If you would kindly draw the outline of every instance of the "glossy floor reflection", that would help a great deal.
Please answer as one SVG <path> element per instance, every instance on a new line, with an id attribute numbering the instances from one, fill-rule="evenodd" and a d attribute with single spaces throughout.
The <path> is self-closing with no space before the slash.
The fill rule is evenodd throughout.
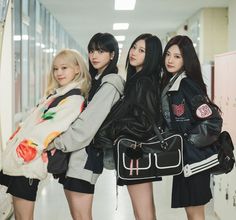
<path id="1" fill-rule="evenodd" d="M 116 196 L 115 173 L 111 171 L 104 170 L 104 172 L 100 178 L 97 185 L 93 208 L 93 212 L 94 220 L 134 220 L 130 201 L 129 197 L 127 193 L 126 187 L 118 187 L 118 197 Z M 49 178 L 41 183 L 37 201 L 36 204 L 35 216 L 35 220 L 71 220 L 71 219 L 68 207 L 63 191 L 62 186 L 56 182 L 53 178 Z M 154 183 L 154 187 L 155 201 L 157 209 L 157 220 L 187 220 L 183 209 L 170 209 L 170 198 L 171 178 L 167 177 L 162 180 L 164 181 Z M 216 218 L 212 212 L 211 203 L 207 207 L 206 211 L 207 215 L 206 220 L 220 220 Z M 116 211 L 116 206 L 119 208 Z"/>

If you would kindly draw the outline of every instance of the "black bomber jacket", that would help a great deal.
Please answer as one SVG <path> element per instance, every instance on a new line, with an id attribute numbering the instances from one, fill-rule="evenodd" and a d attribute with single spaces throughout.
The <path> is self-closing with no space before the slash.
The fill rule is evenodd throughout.
<path id="1" fill-rule="evenodd" d="M 169 109 L 162 109 L 164 117 L 165 118 L 170 120 L 169 129 L 173 130 L 181 134 L 184 138 L 184 160 L 185 166 L 196 163 L 196 166 L 200 166 L 202 161 L 207 161 L 207 162 L 203 162 L 203 166 L 207 167 L 207 163 L 212 163 L 213 160 L 217 162 L 217 152 L 213 145 L 216 140 L 217 140 L 222 128 L 222 119 L 220 115 L 219 111 L 215 105 L 211 103 L 204 93 L 200 88 L 197 83 L 185 75 L 183 72 L 175 81 L 167 93 L 167 97 Z M 212 161 L 210 159 L 208 158 L 212 158 Z"/>

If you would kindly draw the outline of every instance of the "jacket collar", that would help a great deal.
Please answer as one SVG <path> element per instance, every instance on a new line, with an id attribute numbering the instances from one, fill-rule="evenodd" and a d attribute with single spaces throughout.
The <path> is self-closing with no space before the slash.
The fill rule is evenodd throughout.
<path id="1" fill-rule="evenodd" d="M 75 88 L 79 88 L 81 87 L 79 82 L 72 82 L 67 85 L 62 87 L 57 88 L 55 91 L 55 95 L 58 96 L 66 94 L 67 92 Z"/>
<path id="2" fill-rule="evenodd" d="M 182 72 L 178 77 L 170 88 L 169 91 L 178 91 L 179 89 L 180 84 L 182 80 L 183 79 L 187 77 L 186 73 L 184 72 Z M 173 80 L 174 76 L 170 79 Z"/>

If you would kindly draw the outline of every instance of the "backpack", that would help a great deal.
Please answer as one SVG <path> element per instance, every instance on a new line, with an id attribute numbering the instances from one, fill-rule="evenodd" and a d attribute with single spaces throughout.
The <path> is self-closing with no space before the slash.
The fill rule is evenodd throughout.
<path id="1" fill-rule="evenodd" d="M 46 150 L 48 158 L 47 171 L 52 174 L 54 178 L 58 178 L 61 176 L 63 176 L 66 172 L 68 168 L 69 159 L 70 157 L 70 153 L 66 153 L 61 151 L 62 150 L 55 149 L 51 149 L 53 150 L 47 151 Z M 56 106 L 64 99 L 72 95 L 81 95 L 81 93 L 80 89 L 74 88 L 76 89 L 73 89 L 61 96 L 57 97 L 52 101 L 48 107 L 44 112 L 46 112 L 51 108 Z"/>
<path id="2" fill-rule="evenodd" d="M 96 148 L 102 149 L 103 151 L 103 162 L 104 168 L 108 169 L 110 170 L 115 169 L 114 155 L 114 151 L 113 142 L 109 137 L 111 135 L 108 135 L 110 131 L 113 122 L 119 118 L 121 113 L 123 110 L 124 96 L 120 94 L 120 98 L 112 107 L 109 113 L 97 132 L 93 140 L 93 146 Z"/>
<path id="3" fill-rule="evenodd" d="M 234 146 L 231 138 L 229 133 L 227 131 L 223 131 L 219 136 L 218 140 L 217 140 L 216 144 L 218 151 L 218 160 L 219 164 L 216 166 L 212 168 L 211 173 L 215 175 L 224 174 L 226 174 L 232 171 L 233 168 L 235 163 L 235 159 L 233 151 L 234 150 Z"/>

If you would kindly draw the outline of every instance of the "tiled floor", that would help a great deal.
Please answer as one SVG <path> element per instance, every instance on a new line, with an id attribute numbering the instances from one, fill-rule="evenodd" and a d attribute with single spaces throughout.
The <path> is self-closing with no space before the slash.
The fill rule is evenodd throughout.
<path id="1" fill-rule="evenodd" d="M 118 188 L 118 200 L 116 196 L 115 175 L 113 171 L 109 171 L 105 170 L 103 174 L 100 178 L 97 185 L 93 208 L 93 212 L 94 220 L 134 220 L 131 207 L 130 200 L 125 187 Z M 56 182 L 53 178 L 49 178 L 41 184 L 41 187 L 36 205 L 35 216 L 35 220 L 71 220 L 66 200 L 64 196 L 63 191 L 61 185 Z M 154 187 L 155 201 L 157 209 L 157 216 L 158 220 L 187 220 L 183 209 L 170 209 L 170 196 L 171 178 L 168 177 L 163 179 L 163 181 L 154 183 Z M 207 215 L 206 220 L 218 220 L 212 213 L 211 202 L 207 207 Z M 116 211 L 116 205 L 118 205 L 118 209 Z"/>

